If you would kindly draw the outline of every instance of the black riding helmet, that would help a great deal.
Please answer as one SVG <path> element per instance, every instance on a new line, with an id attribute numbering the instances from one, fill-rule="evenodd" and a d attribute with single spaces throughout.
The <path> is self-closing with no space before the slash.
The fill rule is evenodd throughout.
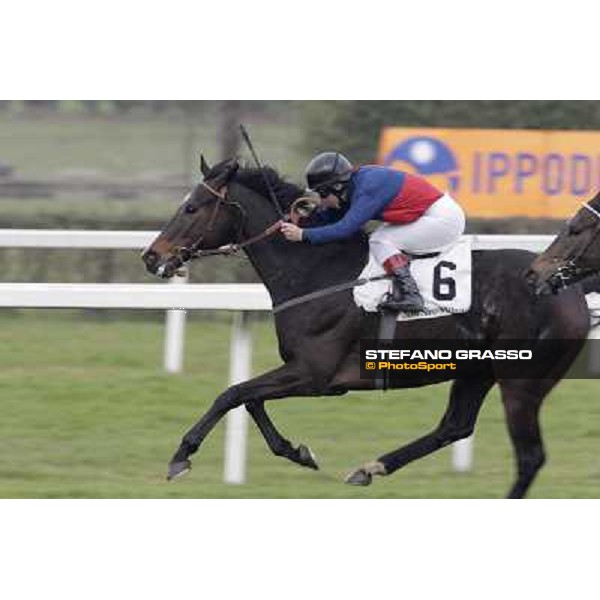
<path id="1" fill-rule="evenodd" d="M 353 165 L 344 155 L 338 152 L 325 152 L 316 156 L 311 160 L 306 169 L 305 174 L 307 185 L 310 189 L 315 191 L 322 197 L 332 194 L 343 200 L 351 176 L 353 171 Z"/>

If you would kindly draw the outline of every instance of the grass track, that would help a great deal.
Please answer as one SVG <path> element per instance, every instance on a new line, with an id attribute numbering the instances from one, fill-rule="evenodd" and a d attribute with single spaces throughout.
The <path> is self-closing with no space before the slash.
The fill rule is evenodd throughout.
<path id="1" fill-rule="evenodd" d="M 223 458 L 223 427 L 219 425 L 194 458 L 192 473 L 171 485 L 164 481 L 165 467 L 181 436 L 227 383 L 229 325 L 225 319 L 202 320 L 196 315 L 189 323 L 184 376 L 167 376 L 161 370 L 163 323 L 149 319 L 85 319 L 67 311 L 9 311 L 0 314 L 0 390 L 2 405 L 0 424 L 0 497 L 197 498 L 466 498 L 503 497 L 509 486 L 513 471 L 512 457 L 497 391 L 493 390 L 483 408 L 477 431 L 474 472 L 459 476 L 451 471 L 449 448 L 417 462 L 365 489 L 342 485 L 342 476 L 360 463 L 421 435 L 435 425 L 445 407 L 448 385 L 384 393 L 357 393 L 329 399 L 290 399 L 267 404 L 277 425 L 294 443 L 307 442 L 317 454 L 322 470 L 316 474 L 271 455 L 251 423 L 249 439 L 249 484 L 229 487 L 221 483 Z M 598 382 L 574 380 L 563 382 L 546 401 L 543 418 L 549 461 L 532 490 L 532 497 L 600 497 L 600 403 L 597 398 Z M 258 321 L 252 326 L 255 343 L 254 372 L 261 372 L 279 363 L 271 323 Z"/>

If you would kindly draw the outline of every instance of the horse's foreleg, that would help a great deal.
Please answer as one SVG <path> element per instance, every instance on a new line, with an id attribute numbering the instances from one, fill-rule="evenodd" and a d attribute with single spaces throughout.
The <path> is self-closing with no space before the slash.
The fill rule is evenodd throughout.
<path id="1" fill-rule="evenodd" d="M 392 452 L 381 456 L 375 461 L 367 463 L 352 473 L 346 478 L 346 482 L 355 485 L 370 485 L 373 475 L 388 475 L 411 462 L 472 434 L 477 417 L 484 399 L 494 382 L 493 377 L 485 379 L 463 379 L 455 380 L 452 386 L 448 407 L 438 427 L 432 432 Z"/>
<path id="2" fill-rule="evenodd" d="M 279 432 L 268 415 L 264 407 L 264 401 L 257 402 L 247 402 L 245 406 L 264 438 L 271 451 L 277 456 L 284 457 L 294 462 L 303 466 L 318 470 L 314 455 L 308 446 L 301 444 L 296 448 L 285 438 Z"/>
<path id="3" fill-rule="evenodd" d="M 507 424 L 514 449 L 517 469 L 517 477 L 507 497 L 515 499 L 524 497 L 538 472 L 545 462 L 545 455 L 539 423 L 539 411 L 545 391 L 534 393 L 519 388 L 520 380 L 501 384 L 502 398 L 505 410 Z M 544 381 L 535 381 L 534 385 L 542 386 Z"/>
<path id="4" fill-rule="evenodd" d="M 344 394 L 350 389 L 373 388 L 373 381 L 360 379 L 360 357 L 357 345 L 356 352 L 340 353 L 339 339 L 335 338 L 330 352 L 326 351 L 329 346 L 323 341 L 318 343 L 319 352 L 315 352 L 314 356 L 327 356 L 330 363 L 327 370 L 320 370 L 321 364 L 312 365 L 311 374 L 311 388 L 308 388 L 309 393 L 304 392 L 296 395 L 315 395 L 315 388 L 319 389 L 319 395 L 327 396 Z M 294 448 L 290 442 L 281 435 L 268 415 L 264 407 L 264 401 L 258 401 L 254 399 L 246 404 L 246 408 L 252 417 L 272 452 L 278 456 L 282 456 L 300 465 L 317 470 L 318 466 L 310 448 L 302 444 Z M 331 378 L 326 375 L 330 371 L 335 371 L 335 359 L 342 354 L 342 364 Z"/>
<path id="5" fill-rule="evenodd" d="M 230 410 L 248 402 L 258 402 L 262 400 L 280 398 L 296 395 L 313 395 L 319 392 L 312 389 L 310 377 L 305 374 L 297 367 L 288 363 L 274 370 L 242 383 L 231 386 L 216 399 L 211 407 L 204 415 L 185 435 L 169 466 L 168 480 L 176 477 L 188 471 L 192 467 L 188 457 L 197 451 L 201 443 L 221 418 Z"/>

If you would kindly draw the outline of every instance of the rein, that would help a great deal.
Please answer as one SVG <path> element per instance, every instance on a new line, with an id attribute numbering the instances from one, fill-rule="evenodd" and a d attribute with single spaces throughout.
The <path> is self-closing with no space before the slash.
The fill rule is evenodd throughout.
<path id="1" fill-rule="evenodd" d="M 278 220 L 261 232 L 243 241 L 225 245 L 217 249 L 205 250 L 199 248 L 203 240 L 202 236 L 189 250 L 184 248 L 183 250 L 189 252 L 187 260 L 209 256 L 221 255 L 224 256 L 231 256 L 235 254 L 240 250 L 264 239 L 272 235 L 280 230 L 282 224 L 287 221 L 297 224 L 299 217 L 296 218 L 295 211 L 301 202 L 310 202 L 311 198 L 300 197 L 293 202 L 288 215 L 282 213 L 282 218 Z M 213 194 L 218 200 L 212 213 L 206 230 L 211 232 L 219 210 L 222 204 L 234 206 L 239 210 L 243 219 L 238 228 L 240 232 L 246 219 L 246 214 L 244 209 L 238 202 L 234 201 L 228 200 L 227 193 L 223 194 L 202 180 L 200 184 Z"/>
<path id="2" fill-rule="evenodd" d="M 241 242 L 226 245 L 216 249 L 208 250 L 201 250 L 198 246 L 204 241 L 202 236 L 190 249 L 182 248 L 179 253 L 184 253 L 188 259 L 219 255 L 224 256 L 232 256 L 240 250 L 266 238 L 280 230 L 282 224 L 286 221 L 298 222 L 298 218 L 294 218 L 294 211 L 300 203 L 308 199 L 302 197 L 295 200 L 290 209 L 290 215 L 282 215 L 282 218 L 271 225 L 261 232 Z M 328 287 L 284 301 L 273 308 L 274 314 L 303 303 L 338 292 L 346 290 L 372 282 L 392 278 L 388 273 L 377 276 L 357 279 Z M 200 184 L 213 194 L 218 200 L 212 213 L 207 226 L 207 231 L 211 231 L 219 210 L 223 204 L 235 205 L 240 211 L 245 222 L 246 214 L 240 203 L 228 200 L 226 193 L 222 193 L 202 180 Z"/>
<path id="3" fill-rule="evenodd" d="M 240 242 L 226 245 L 216 249 L 208 250 L 202 250 L 198 248 L 202 241 L 202 235 L 189 251 L 189 259 L 216 255 L 227 256 L 235 255 L 241 249 L 268 237 L 280 230 L 282 224 L 286 221 L 291 221 L 296 225 L 301 215 L 302 203 L 311 203 L 311 198 L 301 197 L 296 199 L 290 208 L 290 214 L 277 221 L 258 234 Z M 371 277 L 360 278 L 326 287 L 285 301 L 273 307 L 273 315 L 290 308 L 329 295 L 373 282 L 392 278 L 391 274 L 384 274 Z M 219 199 L 209 220 L 207 231 L 211 230 L 219 210 L 222 204 L 234 205 L 239 209 L 245 222 L 246 214 L 242 206 L 237 202 L 228 200 L 227 196 L 206 183 L 202 181 L 201 184 L 215 196 Z M 413 259 L 422 259 L 437 256 L 438 252 L 419 255 L 411 255 Z"/>
<path id="4" fill-rule="evenodd" d="M 313 201 L 311 197 L 299 197 L 292 203 L 289 214 L 282 214 L 282 218 L 275 222 L 259 233 L 245 240 L 214 249 L 204 250 L 199 248 L 203 240 L 203 235 L 189 248 L 183 247 L 178 250 L 179 257 L 185 262 L 195 258 L 220 255 L 225 256 L 235 255 L 238 251 L 270 236 L 280 230 L 282 224 L 287 221 L 296 224 Z M 386 274 L 370 277 L 360 278 L 326 287 L 285 301 L 273 307 L 274 314 L 309 301 L 373 282 L 391 278 L 394 275 Z M 242 216 L 242 221 L 238 228 L 240 232 L 246 219 L 246 212 L 240 203 L 228 199 L 227 192 L 223 193 L 202 180 L 200 184 L 218 199 L 207 224 L 206 231 L 212 231 L 219 211 L 222 205 L 236 206 Z M 414 259 L 422 259 L 437 256 L 439 251 L 421 255 L 410 255 Z"/>
<path id="5" fill-rule="evenodd" d="M 196 256 L 199 257 L 207 255 L 222 254 L 228 256 L 236 253 L 241 249 L 268 237 L 279 231 L 284 220 L 279 220 L 268 227 L 263 231 L 256 235 L 241 242 L 227 245 L 217 249 L 204 251 L 200 250 Z"/>

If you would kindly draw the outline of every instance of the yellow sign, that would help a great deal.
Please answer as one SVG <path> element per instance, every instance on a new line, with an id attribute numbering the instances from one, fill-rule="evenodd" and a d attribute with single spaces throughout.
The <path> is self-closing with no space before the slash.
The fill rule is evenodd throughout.
<path id="1" fill-rule="evenodd" d="M 380 142 L 378 163 L 421 175 L 441 189 L 450 192 L 459 202 L 469 216 L 486 218 L 516 216 L 563 218 L 572 215 L 579 207 L 580 200 L 590 200 L 600 189 L 600 132 L 521 130 L 447 129 L 435 128 L 403 128 L 392 127 L 383 129 Z"/>

